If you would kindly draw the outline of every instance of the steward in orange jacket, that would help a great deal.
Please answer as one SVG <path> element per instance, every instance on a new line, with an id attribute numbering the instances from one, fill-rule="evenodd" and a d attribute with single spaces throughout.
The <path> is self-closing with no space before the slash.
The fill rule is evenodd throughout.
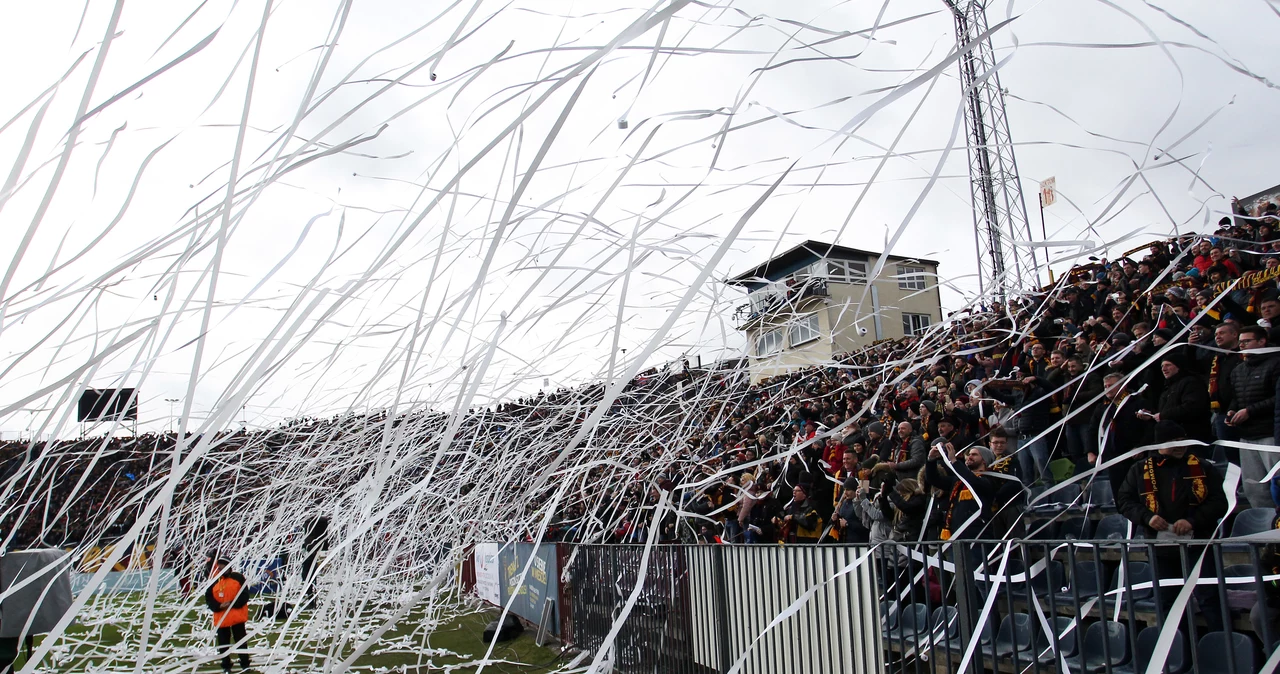
<path id="1" fill-rule="evenodd" d="M 246 580 L 242 574 L 230 570 L 230 563 L 224 559 L 210 559 L 209 576 L 212 582 L 205 596 L 206 602 L 213 615 L 217 646 L 222 654 L 222 669 L 226 672 L 232 672 L 231 650 L 233 645 L 238 644 L 243 646 L 246 639 L 246 631 L 245 624 L 248 619 L 248 610 L 247 606 L 249 597 Z M 250 666 L 249 654 L 243 651 L 238 654 L 242 670 L 247 670 Z"/>

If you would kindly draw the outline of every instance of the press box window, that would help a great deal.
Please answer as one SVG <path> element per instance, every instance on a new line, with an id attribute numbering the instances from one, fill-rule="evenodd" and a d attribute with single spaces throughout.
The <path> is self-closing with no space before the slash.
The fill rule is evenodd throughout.
<path id="1" fill-rule="evenodd" d="M 819 319 L 816 313 L 799 319 L 790 326 L 790 343 L 792 347 L 811 341 L 818 339 L 821 335 L 819 324 Z"/>
<path id="2" fill-rule="evenodd" d="M 925 268 L 912 266 L 897 266 L 897 272 L 899 288 L 906 290 L 924 290 L 926 287 Z"/>
<path id="3" fill-rule="evenodd" d="M 762 357 L 772 355 L 782 350 L 782 329 L 775 329 L 761 334 L 756 341 L 756 355 Z"/>
<path id="4" fill-rule="evenodd" d="M 827 276 L 830 281 L 844 283 L 865 283 L 867 278 L 866 263 L 849 260 L 827 260 Z"/>
<path id="5" fill-rule="evenodd" d="M 904 335 L 914 335 L 923 334 L 927 329 L 930 324 L 930 315 L 926 314 L 914 314 L 902 313 L 903 329 Z"/>

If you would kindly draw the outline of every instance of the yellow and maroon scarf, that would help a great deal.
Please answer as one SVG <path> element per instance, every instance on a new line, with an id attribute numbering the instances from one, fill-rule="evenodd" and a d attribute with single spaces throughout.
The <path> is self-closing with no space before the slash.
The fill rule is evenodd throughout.
<path id="1" fill-rule="evenodd" d="M 1208 392 L 1211 402 L 1211 410 L 1216 412 L 1220 410 L 1221 405 L 1217 398 L 1217 394 L 1219 385 L 1218 381 L 1220 369 L 1220 360 L 1223 354 L 1218 354 L 1212 358 L 1210 370 L 1208 378 Z"/>
<path id="2" fill-rule="evenodd" d="M 1014 470 L 1012 456 L 1000 458 L 994 462 L 990 468 L 991 471 L 1007 475 L 1014 475 Z"/>
<path id="3" fill-rule="evenodd" d="M 907 461 L 909 457 L 909 447 L 911 439 L 909 436 L 907 439 L 903 440 L 898 448 L 893 454 L 893 462 L 898 463 Z"/>
<path id="4" fill-rule="evenodd" d="M 1155 463 L 1155 457 L 1149 457 L 1145 460 L 1142 474 L 1144 487 L 1143 495 L 1147 507 L 1149 511 L 1158 515 L 1159 509 L 1157 494 L 1157 486 L 1154 473 Z M 1203 503 L 1207 494 L 1204 472 L 1199 460 L 1195 455 L 1187 455 L 1187 464 L 1191 474 L 1189 478 L 1196 505 Z M 1177 482 L 1172 487 L 1171 499 L 1176 499 Z"/>
<path id="5" fill-rule="evenodd" d="M 963 481 L 957 478 L 953 486 L 950 496 L 949 506 L 945 517 L 944 526 L 940 534 L 940 538 L 945 541 L 950 539 L 952 535 L 952 518 L 955 506 L 959 501 L 970 500 L 974 500 L 974 496 L 966 486 Z"/>

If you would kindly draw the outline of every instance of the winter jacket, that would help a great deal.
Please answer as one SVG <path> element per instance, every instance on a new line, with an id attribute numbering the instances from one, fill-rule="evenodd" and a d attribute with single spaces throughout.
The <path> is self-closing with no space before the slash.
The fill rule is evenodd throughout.
<path id="1" fill-rule="evenodd" d="M 1280 372 L 1280 361 L 1268 354 L 1249 354 L 1232 372 L 1229 411 L 1248 410 L 1248 420 L 1235 427 L 1242 439 L 1253 439 L 1273 436 L 1274 432 L 1277 377 Z"/>
<path id="2" fill-rule="evenodd" d="M 924 524 L 924 518 L 928 505 L 928 499 L 922 494 L 913 494 L 908 498 L 904 498 L 895 490 L 891 490 L 887 495 L 896 512 L 891 536 L 896 541 L 913 542 L 921 539 L 921 531 Z"/>
<path id="3" fill-rule="evenodd" d="M 1090 407 L 1090 403 L 1102 393 L 1103 389 L 1102 379 L 1094 373 L 1085 373 L 1079 378 L 1068 384 L 1062 393 L 1063 407 L 1063 415 L 1065 416 L 1078 409 Z M 1089 424 L 1093 413 L 1093 409 L 1085 409 L 1067 420 L 1067 425 L 1077 426 Z M 1100 405 L 1097 401 L 1093 405 Z"/>
<path id="4" fill-rule="evenodd" d="M 1016 409 L 1018 435 L 1035 435 L 1046 429 L 1052 422 L 1050 408 L 1052 401 L 1049 395 L 1051 389 L 1044 388 L 1041 380 L 1037 379 L 1024 393 L 1003 390 L 996 387 L 985 387 L 987 394 L 1011 407 Z"/>
<path id="5" fill-rule="evenodd" d="M 876 494 L 875 500 L 867 498 L 855 498 L 854 509 L 862 523 L 870 531 L 869 544 L 875 545 L 891 539 L 891 515 L 878 502 L 886 498 Z"/>
<path id="6" fill-rule="evenodd" d="M 853 497 L 841 500 L 835 514 L 837 518 L 847 521 L 848 526 L 839 528 L 839 540 L 844 543 L 867 542 L 870 537 L 870 530 L 864 523 L 857 510 L 857 499 Z"/>
<path id="7" fill-rule="evenodd" d="M 1159 399 L 1158 412 L 1162 421 L 1170 421 L 1178 423 L 1186 432 L 1188 438 L 1211 443 L 1213 439 L 1210 421 L 1210 409 L 1208 391 L 1204 382 L 1198 377 L 1181 370 L 1174 378 L 1166 380 L 1166 387 Z"/>
<path id="8" fill-rule="evenodd" d="M 896 463 L 895 469 L 900 479 L 910 478 L 914 479 L 917 475 L 927 456 L 925 441 L 919 435 L 913 435 L 905 441 L 899 437 L 894 437 L 892 443 L 886 443 L 885 447 L 888 451 L 880 456 L 881 460 Z"/>
<path id="9" fill-rule="evenodd" d="M 1137 418 L 1136 411 L 1149 408 L 1144 400 L 1140 395 L 1130 394 L 1118 403 L 1109 401 L 1101 405 L 1095 410 L 1091 425 L 1100 435 L 1105 436 L 1106 445 L 1102 447 L 1103 461 L 1108 460 L 1138 447 L 1149 443 L 1153 429 L 1152 422 Z"/>
<path id="10" fill-rule="evenodd" d="M 789 527 L 788 542 L 803 543 L 817 543 L 823 530 L 824 522 L 822 518 L 811 499 L 807 499 L 800 504 L 793 501 L 783 510 L 783 517 L 788 516 L 792 517 Z"/>
<path id="11" fill-rule="evenodd" d="M 1153 460 L 1157 511 L 1152 513 L 1143 494 L 1147 491 L 1144 474 L 1147 456 L 1132 466 L 1117 494 L 1117 509 L 1151 539 L 1158 533 L 1148 525 L 1150 521 L 1157 514 L 1170 524 L 1185 519 L 1193 525 L 1193 534 L 1196 539 L 1211 539 L 1218 522 L 1227 514 L 1227 501 L 1222 485 L 1222 476 L 1209 461 L 1200 461 L 1205 491 L 1204 499 L 1198 502 L 1191 486 L 1191 467 L 1186 463 L 1193 456 L 1189 453 L 1180 458 L 1149 452 L 1148 456 Z"/>
<path id="12" fill-rule="evenodd" d="M 963 534 L 970 539 L 979 538 L 989 516 L 999 487 L 982 474 L 975 474 L 961 460 L 953 463 L 956 473 L 964 479 L 961 483 L 949 468 L 943 467 L 941 459 L 930 459 L 926 465 L 924 477 L 926 485 L 940 489 L 947 495 L 945 527 L 949 524 L 949 530 L 944 534 L 947 538 L 954 537 L 962 526 L 976 513 L 981 513 L 977 520 L 964 529 Z"/>

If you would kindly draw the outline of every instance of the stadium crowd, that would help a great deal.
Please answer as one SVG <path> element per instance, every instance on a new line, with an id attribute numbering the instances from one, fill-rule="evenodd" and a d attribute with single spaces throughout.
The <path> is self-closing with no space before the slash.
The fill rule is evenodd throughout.
<path id="1" fill-rule="evenodd" d="M 441 463 L 468 475 L 468 466 L 512 465 L 491 482 L 462 483 L 458 496 L 499 512 L 474 524 L 521 523 L 505 535 L 535 536 L 540 515 L 551 521 L 545 539 L 593 543 L 643 543 L 665 492 L 671 505 L 656 522 L 659 542 L 794 543 L 925 541 L 1037 537 L 1054 522 L 1028 516 L 1043 504 L 1061 504 L 1056 514 L 1102 499 L 1132 524 L 1133 537 L 1207 539 L 1221 534 L 1244 509 L 1271 509 L 1266 527 L 1280 527 L 1280 479 L 1270 475 L 1280 454 L 1234 445 L 1275 446 L 1280 435 L 1280 342 L 1280 220 L 1273 202 L 1220 221 L 1213 232 L 1159 241 L 1114 260 L 1091 260 L 1042 292 L 970 309 L 920 334 L 876 344 L 825 363 L 752 383 L 742 360 L 692 368 L 687 361 L 643 372 L 610 403 L 589 440 L 580 432 L 606 390 L 604 382 L 563 389 L 467 412 L 455 429 L 447 414 L 423 409 L 388 420 L 385 413 L 296 420 L 263 432 L 225 432 L 177 489 L 177 503 L 229 484 L 219 512 L 228 517 L 259 487 L 280 484 L 291 454 L 313 456 L 345 446 L 315 467 L 328 489 L 358 479 L 360 471 L 330 469 L 380 444 L 388 428 L 401 428 L 397 443 L 442 447 Z M 63 442 L 11 442 L 0 444 L 0 467 L 6 480 L 2 526 L 9 550 L 35 546 L 71 547 L 110 540 L 128 530 L 142 502 L 130 497 L 168 473 L 174 434 L 149 434 L 134 438 L 94 438 Z M 527 481 L 567 448 L 583 471 L 568 495 L 554 499 L 554 483 L 519 504 L 500 496 L 513 485 Z M 1280 623 L 1280 585 L 1272 581 L 1259 609 Z M 407 484 L 434 469 L 427 451 L 402 471 Z M 1280 573 L 1274 544 L 1260 557 L 1266 573 Z M 1239 471 L 1238 491 L 1222 489 L 1233 464 Z M 1159 452 L 1133 452 L 1151 443 L 1167 443 Z M 216 518 L 205 502 L 193 517 Z"/>

